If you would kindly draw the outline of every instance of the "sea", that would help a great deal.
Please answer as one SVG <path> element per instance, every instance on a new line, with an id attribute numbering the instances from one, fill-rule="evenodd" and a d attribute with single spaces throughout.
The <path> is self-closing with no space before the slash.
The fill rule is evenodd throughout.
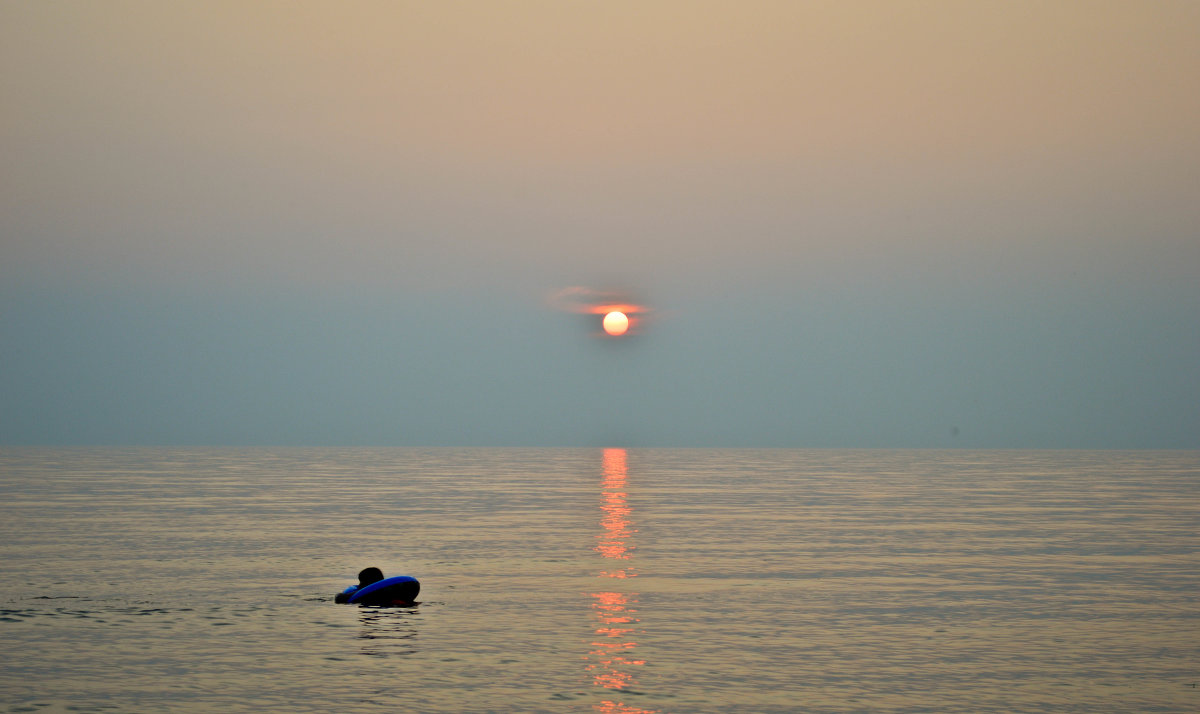
<path id="1" fill-rule="evenodd" d="M 739 712 L 1200 712 L 1200 455 L 1197 451 L 1114 451 L 327 448 L 29 448 L 0 447 L 0 712 L 596 712 L 612 714 Z M 334 597 L 368 565 L 421 580 L 418 604 L 375 609 L 334 603 Z"/>

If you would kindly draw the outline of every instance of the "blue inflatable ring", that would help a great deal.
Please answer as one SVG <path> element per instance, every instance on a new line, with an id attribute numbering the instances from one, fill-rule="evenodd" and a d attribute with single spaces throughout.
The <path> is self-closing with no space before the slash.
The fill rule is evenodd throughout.
<path id="1" fill-rule="evenodd" d="M 408 605 L 414 602 L 420 590 L 420 583 L 412 576 L 396 576 L 381 580 L 361 588 L 354 592 L 348 600 L 348 604 L 355 604 L 381 606 L 392 605 Z"/>

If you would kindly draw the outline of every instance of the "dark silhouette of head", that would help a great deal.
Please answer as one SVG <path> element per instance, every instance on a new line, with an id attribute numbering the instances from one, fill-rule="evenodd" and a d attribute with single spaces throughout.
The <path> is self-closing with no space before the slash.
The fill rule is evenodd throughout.
<path id="1" fill-rule="evenodd" d="M 375 567 L 369 567 L 362 570 L 358 575 L 360 587 L 364 587 L 373 583 L 383 580 L 384 578 L 381 570 Z"/>

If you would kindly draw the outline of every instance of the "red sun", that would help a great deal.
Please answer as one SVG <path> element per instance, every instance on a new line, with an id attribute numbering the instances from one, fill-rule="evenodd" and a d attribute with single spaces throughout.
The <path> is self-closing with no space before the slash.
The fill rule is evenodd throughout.
<path id="1" fill-rule="evenodd" d="M 629 319 L 626 314 L 617 310 L 606 313 L 603 319 L 602 325 L 605 332 L 612 336 L 620 336 L 626 333 L 629 327 Z"/>

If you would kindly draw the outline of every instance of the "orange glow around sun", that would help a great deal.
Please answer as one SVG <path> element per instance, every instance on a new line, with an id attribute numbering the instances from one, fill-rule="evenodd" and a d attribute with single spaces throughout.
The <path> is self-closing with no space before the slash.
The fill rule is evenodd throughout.
<path id="1" fill-rule="evenodd" d="M 602 316 L 601 324 L 604 336 L 613 337 L 622 337 L 636 332 L 641 320 L 640 315 L 648 311 L 646 307 L 635 304 L 623 302 L 619 303 L 601 303 L 588 307 L 584 311 L 593 315 Z"/>
<path id="2" fill-rule="evenodd" d="M 573 287 L 561 290 L 549 297 L 549 304 L 556 309 L 564 311 L 587 315 L 590 320 L 598 320 L 601 330 L 594 334 L 608 338 L 622 338 L 641 334 L 648 313 L 652 312 L 651 308 L 632 300 L 622 293 L 613 291 L 599 291 L 582 287 Z"/>

